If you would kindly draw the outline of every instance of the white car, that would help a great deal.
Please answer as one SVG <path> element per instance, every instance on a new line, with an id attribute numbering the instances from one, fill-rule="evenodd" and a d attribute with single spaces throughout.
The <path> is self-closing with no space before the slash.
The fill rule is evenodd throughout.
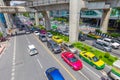
<path id="1" fill-rule="evenodd" d="M 29 53 L 31 56 L 37 54 L 38 54 L 38 52 L 34 45 L 28 45 L 28 49 Z"/>
<path id="2" fill-rule="evenodd" d="M 37 37 L 38 36 L 41 34 L 37 31 L 34 31 L 34 33 Z"/>

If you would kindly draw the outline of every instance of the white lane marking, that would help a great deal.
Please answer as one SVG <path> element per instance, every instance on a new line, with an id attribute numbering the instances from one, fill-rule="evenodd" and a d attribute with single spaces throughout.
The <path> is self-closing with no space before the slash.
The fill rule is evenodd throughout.
<path id="1" fill-rule="evenodd" d="M 16 56 L 15 58 L 16 54 L 16 36 L 14 39 L 14 44 L 13 55 L 12 66 L 11 79 L 11 80 L 15 80 L 15 60 Z"/>
<path id="2" fill-rule="evenodd" d="M 85 80 L 89 80 L 89 78 L 84 75 L 81 71 L 77 71 L 85 78 L 87 79 Z"/>
<path id="3" fill-rule="evenodd" d="M 39 59 L 37 57 L 37 61 L 41 68 L 43 68 L 43 67 Z M 29 40 L 25 34 L 25 36 L 29 44 L 31 44 Z M 35 54 L 35 56 L 36 56 L 36 55 Z"/>
<path id="4" fill-rule="evenodd" d="M 39 59 L 37 57 L 37 62 L 38 62 L 41 68 L 43 68 L 43 67 Z"/>
<path id="5" fill-rule="evenodd" d="M 102 78 L 100 76 L 88 68 L 87 66 L 83 65 L 85 67 L 91 72 L 97 76 L 98 78 Z"/>
<path id="6" fill-rule="evenodd" d="M 73 73 L 69 72 L 69 70 L 58 60 L 48 48 L 38 39 L 39 38 L 33 35 L 39 43 L 40 44 L 45 48 L 48 52 L 58 63 L 70 76 L 70 78 L 71 76 L 73 80 L 78 80 L 71 74 Z"/>
<path id="7" fill-rule="evenodd" d="M 13 72 L 16 70 L 13 68 L 12 71 Z"/>

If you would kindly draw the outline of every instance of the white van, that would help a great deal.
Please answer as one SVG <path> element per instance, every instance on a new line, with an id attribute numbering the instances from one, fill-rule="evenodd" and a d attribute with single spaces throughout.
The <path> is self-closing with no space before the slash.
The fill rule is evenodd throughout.
<path id="1" fill-rule="evenodd" d="M 29 53 L 31 56 L 37 54 L 38 54 L 38 52 L 34 45 L 28 45 L 28 49 Z"/>
<path id="2" fill-rule="evenodd" d="M 110 78 L 111 77 L 115 80 L 120 80 L 120 60 L 118 60 L 114 62 L 113 64 L 112 71 L 111 69 L 109 76 L 110 74 Z"/>

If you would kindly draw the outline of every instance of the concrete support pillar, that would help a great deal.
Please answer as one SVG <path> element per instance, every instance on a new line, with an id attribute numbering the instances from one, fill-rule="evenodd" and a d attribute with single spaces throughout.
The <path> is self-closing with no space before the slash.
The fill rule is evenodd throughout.
<path id="1" fill-rule="evenodd" d="M 39 24 L 39 19 L 38 12 L 35 12 L 35 21 L 37 27 Z"/>
<path id="2" fill-rule="evenodd" d="M 50 30 L 51 29 L 50 18 L 49 11 L 42 11 L 42 14 L 45 19 L 45 24 L 46 30 Z"/>
<path id="3" fill-rule="evenodd" d="M 4 13 L 4 15 L 8 29 L 12 28 L 11 21 L 10 23 L 10 18 L 8 14 L 9 13 Z M 2 0 L 0 2 L 1 7 L 2 6 L 9 5 L 11 4 L 7 2 L 8 3 L 4 3 L 4 1 Z"/>
<path id="4" fill-rule="evenodd" d="M 103 13 L 101 23 L 101 29 L 100 30 L 104 33 L 106 33 L 107 32 L 109 20 L 112 9 L 112 8 L 108 9 L 103 10 Z"/>
<path id="5" fill-rule="evenodd" d="M 80 4 L 80 1 L 82 0 L 70 0 L 70 3 L 69 14 L 70 12 L 69 17 L 69 41 L 72 42 L 78 41 L 78 37 L 79 27 L 79 21 L 80 15 L 80 11 L 82 7 Z"/>
<path id="6" fill-rule="evenodd" d="M 97 22 L 96 27 L 100 26 L 99 25 L 99 21 L 101 20 L 97 19 L 96 18 Z"/>
<path id="7" fill-rule="evenodd" d="M 8 29 L 12 28 L 12 25 L 10 19 L 10 15 L 9 17 L 8 13 L 4 13 L 4 15 L 6 22 L 6 26 L 7 24 Z"/>

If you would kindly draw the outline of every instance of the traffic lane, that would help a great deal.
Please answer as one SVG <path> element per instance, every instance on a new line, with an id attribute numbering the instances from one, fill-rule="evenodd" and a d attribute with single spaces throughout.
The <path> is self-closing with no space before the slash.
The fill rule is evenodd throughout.
<path id="1" fill-rule="evenodd" d="M 14 43 L 14 37 L 11 37 L 11 38 L 8 43 L 6 48 L 3 52 L 1 57 L 0 58 L 0 80 L 10 80 L 11 79 L 12 67 L 13 51 Z"/>
<path id="2" fill-rule="evenodd" d="M 82 61 L 84 66 L 82 70 L 80 71 L 82 72 L 78 71 L 80 73 L 85 77 L 89 78 L 90 79 L 94 79 L 98 80 L 102 77 L 100 76 L 106 76 L 105 71 L 103 70 L 98 70 L 94 68 L 90 65 L 80 59 L 78 55 L 75 56 Z M 57 56 L 56 54 L 57 59 L 59 59 L 59 61 L 62 61 L 59 53 Z M 44 43 L 46 46 L 47 47 L 46 43 Z M 85 76 L 88 75 L 90 76 Z M 92 72 L 92 76 L 91 74 Z M 64 63 L 63 62 L 63 64 L 64 64 Z M 69 66 L 68 65 L 68 67 L 69 67 Z"/>
<path id="3" fill-rule="evenodd" d="M 44 80 L 46 80 L 44 76 L 43 78 L 43 74 L 42 72 L 41 74 L 42 70 L 38 64 L 38 63 L 34 57 L 35 56 L 30 56 L 28 52 L 27 47 L 29 44 L 29 43 L 26 38 L 25 35 L 20 35 L 22 36 L 17 36 L 17 38 L 16 42 L 17 40 L 16 44 L 17 42 L 16 47 L 16 56 L 15 65 L 16 63 L 15 68 L 15 80 L 41 80 L 39 79 Z"/>
<path id="4" fill-rule="evenodd" d="M 86 68 L 85 66 L 82 70 L 79 70 L 79 71 L 73 71 L 70 66 L 67 65 L 64 61 L 61 59 L 60 54 L 55 54 L 55 57 L 57 57 L 58 60 L 61 61 L 61 62 L 65 67 L 67 67 L 67 69 L 69 69 L 70 72 L 73 73 L 74 75 L 78 79 L 82 77 L 84 77 L 85 79 L 87 79 L 87 80 L 96 79 L 96 80 L 99 80 L 101 75 L 103 75 L 98 71 L 96 69 L 94 71 L 96 70 L 96 73 L 92 71 L 92 69 L 95 69 L 92 67 L 91 70 L 88 67 Z M 86 64 L 86 65 L 91 67 L 91 66 Z M 46 42 L 44 43 L 46 45 Z M 93 73 L 93 75 L 90 74 Z M 86 76 L 86 75 L 89 75 L 89 76 Z M 98 74 L 100 74 L 98 75 Z M 47 47 L 47 46 L 46 46 Z M 99 75 L 100 75 L 100 76 Z"/>
<path id="5" fill-rule="evenodd" d="M 30 42 L 31 42 L 35 45 L 39 52 L 40 53 L 36 56 L 38 56 L 41 63 L 43 67 L 44 72 L 43 73 L 47 70 L 46 69 L 50 68 L 51 67 L 57 67 L 61 72 L 65 78 L 67 80 L 76 80 L 78 79 L 74 77 L 73 73 L 70 73 L 68 69 L 69 68 L 67 68 L 62 64 L 61 63 L 54 55 L 54 54 L 49 51 L 48 48 L 44 47 L 44 46 L 43 42 L 42 45 L 38 38 L 33 38 L 33 35 L 29 35 L 29 38 Z M 83 80 L 85 80 L 84 77 Z"/>
<path id="6" fill-rule="evenodd" d="M 83 72 L 78 71 L 78 73 L 79 73 L 85 77 L 87 76 L 85 75 L 90 75 L 86 77 L 89 79 L 94 79 L 98 80 L 102 77 L 100 76 L 107 76 L 107 73 L 105 71 L 107 70 L 97 70 L 95 69 L 91 66 L 85 62 L 83 60 L 84 66 L 84 67 L 81 71 Z M 59 62 L 61 58 L 59 54 L 55 56 L 59 56 L 56 58 L 59 59 Z M 70 68 L 69 66 L 63 63 L 61 63 L 69 67 Z M 47 44 L 45 43 L 44 43 L 45 45 Z M 92 76 L 91 74 L 92 72 Z M 46 45 L 46 47 L 47 47 L 47 46 Z"/>
<path id="7" fill-rule="evenodd" d="M 109 71 L 107 70 L 102 69 L 104 70 L 98 70 L 94 68 L 90 65 L 83 61 L 82 61 L 84 65 L 83 69 L 77 72 L 80 73 L 81 73 L 81 75 L 91 80 L 91 79 L 95 79 L 98 80 L 103 76 L 107 76 L 107 75 L 106 71 Z M 59 61 L 62 61 L 59 53 L 57 56 L 56 54 L 57 59 L 59 59 Z M 80 59 L 78 55 L 76 56 L 79 60 Z M 105 69 L 109 68 L 107 67 L 105 67 Z M 44 43 L 46 46 L 47 47 L 46 43 Z M 62 63 L 62 64 L 66 65 L 63 63 Z M 69 67 L 68 64 L 67 66 Z M 92 72 L 92 76 L 91 74 Z M 89 76 L 86 76 L 87 75 Z"/>
<path id="8" fill-rule="evenodd" d="M 112 49 L 112 51 L 110 53 L 115 56 L 120 57 L 120 52 L 119 54 L 120 50 L 120 49 Z M 95 40 L 85 40 L 84 43 L 88 43 L 87 44 L 92 46 L 92 45 Z"/>
<path id="9" fill-rule="evenodd" d="M 76 57 L 80 60 L 81 60 L 83 64 L 83 68 L 81 70 L 77 71 L 75 71 L 77 72 L 73 74 L 79 74 L 74 76 L 78 77 L 78 75 L 82 75 L 84 77 L 89 80 L 94 80 L 92 79 L 96 80 L 100 80 L 100 77 L 104 75 L 100 72 L 101 71 L 94 68 L 90 65 L 83 61 L 77 56 Z M 71 68 L 69 67 L 71 66 L 67 65 L 68 64 L 63 61 L 62 60 L 60 56 L 62 54 L 58 54 L 57 56 L 56 54 L 57 60 L 58 58 L 60 62 L 61 60 L 61 63 L 65 65 L 66 66 L 68 67 L 66 68 Z M 71 69 L 70 69 L 71 71 L 73 70 Z"/>

